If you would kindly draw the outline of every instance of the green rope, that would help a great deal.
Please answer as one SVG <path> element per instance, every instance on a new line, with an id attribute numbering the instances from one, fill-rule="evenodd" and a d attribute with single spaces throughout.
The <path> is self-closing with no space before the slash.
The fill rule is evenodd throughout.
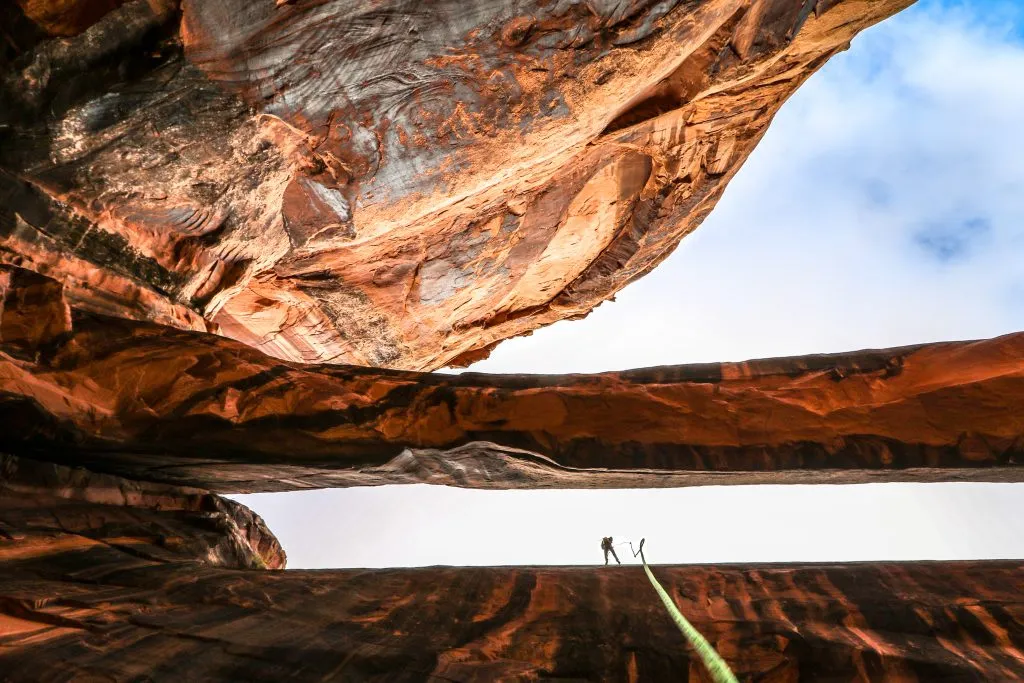
<path id="1" fill-rule="evenodd" d="M 643 554 L 643 544 L 645 540 L 641 539 L 639 552 L 633 555 L 640 554 L 644 569 L 650 581 L 661 600 L 684 637 L 694 649 L 715 683 L 738 683 L 738 680 L 729 667 L 713 647 L 702 635 L 682 614 L 669 595 L 657 580 L 647 564 Z"/>

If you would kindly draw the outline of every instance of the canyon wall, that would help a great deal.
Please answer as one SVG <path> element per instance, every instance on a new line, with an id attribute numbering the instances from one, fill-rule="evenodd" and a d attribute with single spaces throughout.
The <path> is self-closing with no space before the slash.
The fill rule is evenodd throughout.
<path id="1" fill-rule="evenodd" d="M 706 216 L 782 105 L 800 84 L 863 29 L 904 8 L 912 0 L 587 0 L 435 0 L 428 13 L 403 0 L 357 3 L 319 0 L 132 0 L 20 0 L 0 13 L 0 262 L 32 269 L 63 282 L 76 309 L 224 334 L 282 359 L 426 370 L 478 360 L 502 340 L 563 319 L 580 317 L 661 262 Z"/>
<path id="2" fill-rule="evenodd" d="M 216 493 L 419 482 L 486 488 L 686 486 L 731 483 L 1024 481 L 1024 335 L 827 355 L 563 376 L 442 375 L 418 371 L 473 362 L 508 337 L 586 313 L 662 261 L 708 214 L 790 93 L 860 31 L 908 5 L 910 0 L 439 0 L 428 4 L 391 0 L 21 0 L 0 4 L 0 679 L 6 683 L 85 681 L 708 680 L 637 566 L 288 571 L 282 547 L 254 512 Z M 1024 679 L 1024 561 L 654 567 L 671 596 L 744 681 L 1007 681 Z M 309 524 L 355 524 L 344 517 Z"/>
<path id="3" fill-rule="evenodd" d="M 424 482 L 483 488 L 677 486 L 716 483 L 783 483 L 952 480 L 1021 481 L 1024 461 L 1024 333 L 975 342 L 937 343 L 891 350 L 562 376 L 445 375 L 331 365 L 313 366 L 279 361 L 238 342 L 215 335 L 81 313 L 69 316 L 55 284 L 25 270 L 9 269 L 6 300 L 30 302 L 30 313 L 9 305 L 2 310 L 0 349 L 0 451 L 137 479 L 239 492 L 371 484 Z M 13 322 L 33 320 L 31 332 Z"/>
<path id="4" fill-rule="evenodd" d="M 7 457 L 0 459 L 0 678 L 8 683 L 75 681 L 463 681 L 709 681 L 638 566 L 449 568 L 267 572 L 284 558 L 255 515 L 221 498 Z M 1024 676 L 1024 561 L 653 567 L 672 597 L 745 682 L 850 681 L 1011 681 Z"/>

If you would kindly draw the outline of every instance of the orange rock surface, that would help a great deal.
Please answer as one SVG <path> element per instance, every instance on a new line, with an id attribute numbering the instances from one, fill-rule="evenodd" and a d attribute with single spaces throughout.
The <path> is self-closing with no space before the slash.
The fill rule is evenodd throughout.
<path id="1" fill-rule="evenodd" d="M 715 483 L 780 483 L 949 480 L 1020 481 L 1024 469 L 1024 333 L 976 342 L 938 343 L 890 350 L 564 376 L 441 375 L 343 366 L 309 366 L 277 360 L 224 337 L 78 313 L 72 330 L 27 354 L 0 344 L 0 451 L 129 476 L 236 492 L 423 481 L 484 488 L 676 486 Z M 63 309 L 41 298 L 32 316 L 41 323 Z"/>
<path id="2" fill-rule="evenodd" d="M 466 682 L 561 680 L 612 681 L 709 681 L 663 608 L 640 567 L 518 567 L 373 570 L 264 571 L 257 568 L 284 558 L 255 515 L 236 503 L 211 496 L 0 456 L 0 678 L 9 683 L 74 680 L 179 682 L 184 681 L 451 681 Z M 687 618 L 701 630 L 743 682 L 854 681 L 933 683 L 940 681 L 1015 681 L 1024 675 L 1024 561 L 954 562 L 688 566 L 654 566 L 654 571 Z"/>
<path id="3" fill-rule="evenodd" d="M 33 269 L 62 281 L 74 306 L 92 311 L 227 335 L 282 359 L 426 370 L 478 360 L 500 341 L 562 319 L 579 317 L 655 266 L 705 217 L 788 96 L 859 31 L 905 7 L 911 0 L 719 0 L 541 1 L 438 0 L 424 13 L 396 0 L 370 3 L 256 0 L 114 2 L 19 0 L 24 13 L 0 15 L 9 41 L 0 68 L 0 261 Z"/>
<path id="4" fill-rule="evenodd" d="M 24 269 L 0 267 L 0 344 L 12 349 L 31 352 L 43 345 L 50 343 L 71 330 L 71 314 L 63 296 L 63 288 L 58 282 Z"/>
<path id="5" fill-rule="evenodd" d="M 18 0 L 0 5 L 0 681 L 565 680 L 707 680 L 637 567 L 285 571 L 285 551 L 256 514 L 216 493 L 419 482 L 486 488 L 679 486 L 704 484 L 970 480 L 1024 481 L 1024 335 L 853 353 L 564 376 L 439 375 L 416 372 L 479 359 L 502 340 L 588 311 L 658 264 L 705 217 L 790 93 L 861 30 L 908 5 L 910 0 L 438 0 L 431 2 L 320 0 Z M 671 596 L 744 681 L 1007 681 L 1024 679 L 1024 563 L 1004 562 L 656 567 Z"/>

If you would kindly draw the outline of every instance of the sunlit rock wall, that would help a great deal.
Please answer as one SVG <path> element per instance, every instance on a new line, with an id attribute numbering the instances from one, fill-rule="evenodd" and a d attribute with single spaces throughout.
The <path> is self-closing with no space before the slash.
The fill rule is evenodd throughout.
<path id="1" fill-rule="evenodd" d="M 0 332 L 20 328 L 7 322 L 32 319 L 36 328 L 60 332 L 41 336 L 29 346 L 20 331 L 10 344 L 0 338 L 0 450 L 45 461 L 84 466 L 122 476 L 236 492 L 373 484 L 423 482 L 485 488 L 678 486 L 718 483 L 782 483 L 957 480 L 1020 481 L 1024 470 L 1024 333 L 975 342 L 938 343 L 890 350 L 564 376 L 443 375 L 343 366 L 311 366 L 278 361 L 243 344 L 219 336 L 81 313 L 69 320 L 57 286 L 43 286 L 34 274 L 8 269 L 0 275 L 0 301 L 26 301 L 24 312 L 6 305 L 0 312 Z M 3 286 L 5 281 L 32 291 L 34 298 Z"/>
<path id="2" fill-rule="evenodd" d="M 559 320 L 581 316 L 663 260 L 706 216 L 788 96 L 859 31 L 905 7 L 911 0 L 651 0 L 609 1 L 447 0 L 421 4 L 386 0 L 372 2 L 243 0 L 196 1 L 21 0 L 0 14 L 0 261 L 48 274 L 65 284 L 72 305 L 86 310 L 227 335 L 282 359 L 428 370 L 478 359 L 499 341 Z"/>

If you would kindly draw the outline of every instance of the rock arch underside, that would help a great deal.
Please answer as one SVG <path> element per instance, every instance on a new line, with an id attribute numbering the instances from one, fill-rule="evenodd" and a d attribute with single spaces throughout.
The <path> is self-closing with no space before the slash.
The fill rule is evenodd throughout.
<path id="1" fill-rule="evenodd" d="M 635 566 L 283 571 L 286 555 L 258 515 L 219 494 L 418 482 L 485 488 L 591 488 L 894 481 L 1021 481 L 1024 461 L 1024 335 L 837 354 L 563 376 L 430 374 L 482 358 L 500 341 L 588 311 L 655 267 L 707 215 L 789 94 L 858 33 L 911 4 L 904 0 L 73 0 L 18 0 L 0 5 L 0 681 L 565 680 L 709 680 Z M 1024 679 L 1024 561 L 666 566 L 654 568 L 676 602 L 744 681 L 1007 681 Z"/>

